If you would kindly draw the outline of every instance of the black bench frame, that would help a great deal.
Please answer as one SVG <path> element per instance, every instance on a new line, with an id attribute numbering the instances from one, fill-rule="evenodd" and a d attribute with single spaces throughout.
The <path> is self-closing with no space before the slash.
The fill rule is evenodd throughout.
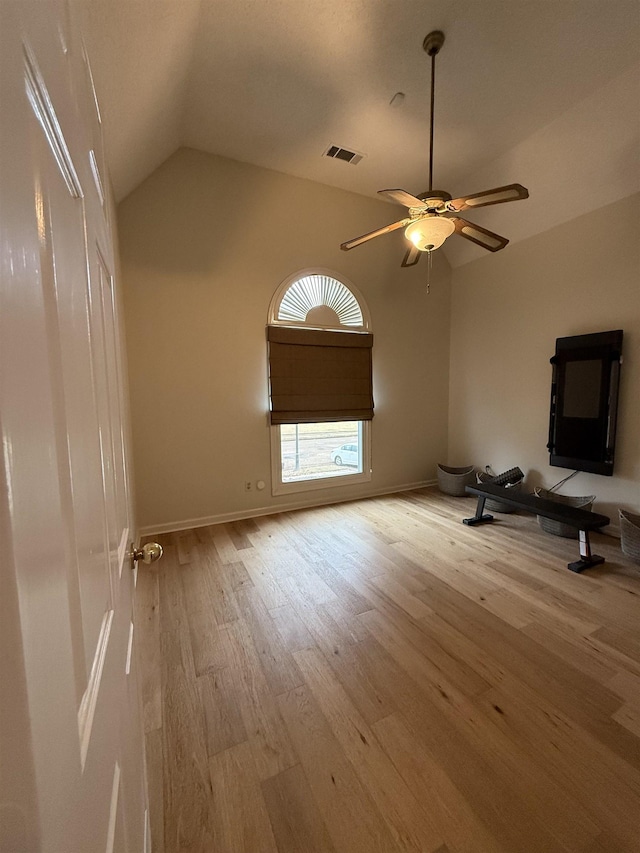
<path id="1" fill-rule="evenodd" d="M 525 494 L 490 483 L 466 486 L 466 492 L 478 496 L 478 500 L 475 517 L 463 519 L 464 524 L 471 526 L 493 522 L 495 517 L 483 512 L 486 498 L 495 499 L 507 505 L 575 527 L 578 532 L 580 559 L 567 565 L 570 570 L 578 573 L 586 569 L 604 562 L 604 557 L 592 554 L 589 539 L 589 532 L 603 527 L 611 522 L 607 516 L 570 506 L 551 500 L 540 498 L 533 494 Z"/>

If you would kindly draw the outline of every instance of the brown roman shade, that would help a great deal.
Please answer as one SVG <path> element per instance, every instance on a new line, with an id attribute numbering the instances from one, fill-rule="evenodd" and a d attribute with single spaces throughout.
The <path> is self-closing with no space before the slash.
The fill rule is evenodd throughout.
<path id="1" fill-rule="evenodd" d="M 268 326 L 269 358 L 272 424 L 303 423 L 373 419 L 372 371 L 372 334 L 297 328 L 280 326 Z"/>

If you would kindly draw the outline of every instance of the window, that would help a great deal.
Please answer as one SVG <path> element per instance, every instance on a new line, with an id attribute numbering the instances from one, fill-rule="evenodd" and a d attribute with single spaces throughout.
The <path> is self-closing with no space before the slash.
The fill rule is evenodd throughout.
<path id="1" fill-rule="evenodd" d="M 341 477 L 363 472 L 362 443 L 362 421 L 344 421 L 342 422 L 287 424 L 280 427 L 281 477 L 283 483 L 297 482 L 307 480 L 315 480 L 330 477 Z"/>
<path id="2" fill-rule="evenodd" d="M 272 494 L 320 489 L 370 480 L 370 421 L 373 416 L 371 365 L 372 338 L 365 304 L 355 294 L 355 288 L 322 271 L 296 274 L 283 283 L 272 300 L 268 325 L 271 418 Z"/>

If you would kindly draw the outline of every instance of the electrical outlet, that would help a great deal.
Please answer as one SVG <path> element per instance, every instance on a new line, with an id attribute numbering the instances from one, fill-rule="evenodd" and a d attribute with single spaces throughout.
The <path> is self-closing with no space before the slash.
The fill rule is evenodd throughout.
<path id="1" fill-rule="evenodd" d="M 252 481 L 245 481 L 244 486 L 245 491 L 252 491 L 253 486 Z"/>

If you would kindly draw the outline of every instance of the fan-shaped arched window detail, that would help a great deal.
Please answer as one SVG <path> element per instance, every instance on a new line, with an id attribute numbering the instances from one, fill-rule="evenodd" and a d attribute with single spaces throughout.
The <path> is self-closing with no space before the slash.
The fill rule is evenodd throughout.
<path id="1" fill-rule="evenodd" d="M 276 319 L 283 321 L 322 326 L 340 326 L 363 327 L 363 315 L 357 299 L 345 284 L 327 275 L 312 274 L 303 276 L 290 284 L 284 293 L 279 304 Z"/>
<path id="2" fill-rule="evenodd" d="M 366 305 L 353 285 L 341 281 L 327 271 L 302 271 L 287 279 L 280 287 L 273 297 L 269 314 L 269 323 L 283 325 L 308 326 L 316 328 L 363 330 L 369 329 L 369 320 Z"/>

